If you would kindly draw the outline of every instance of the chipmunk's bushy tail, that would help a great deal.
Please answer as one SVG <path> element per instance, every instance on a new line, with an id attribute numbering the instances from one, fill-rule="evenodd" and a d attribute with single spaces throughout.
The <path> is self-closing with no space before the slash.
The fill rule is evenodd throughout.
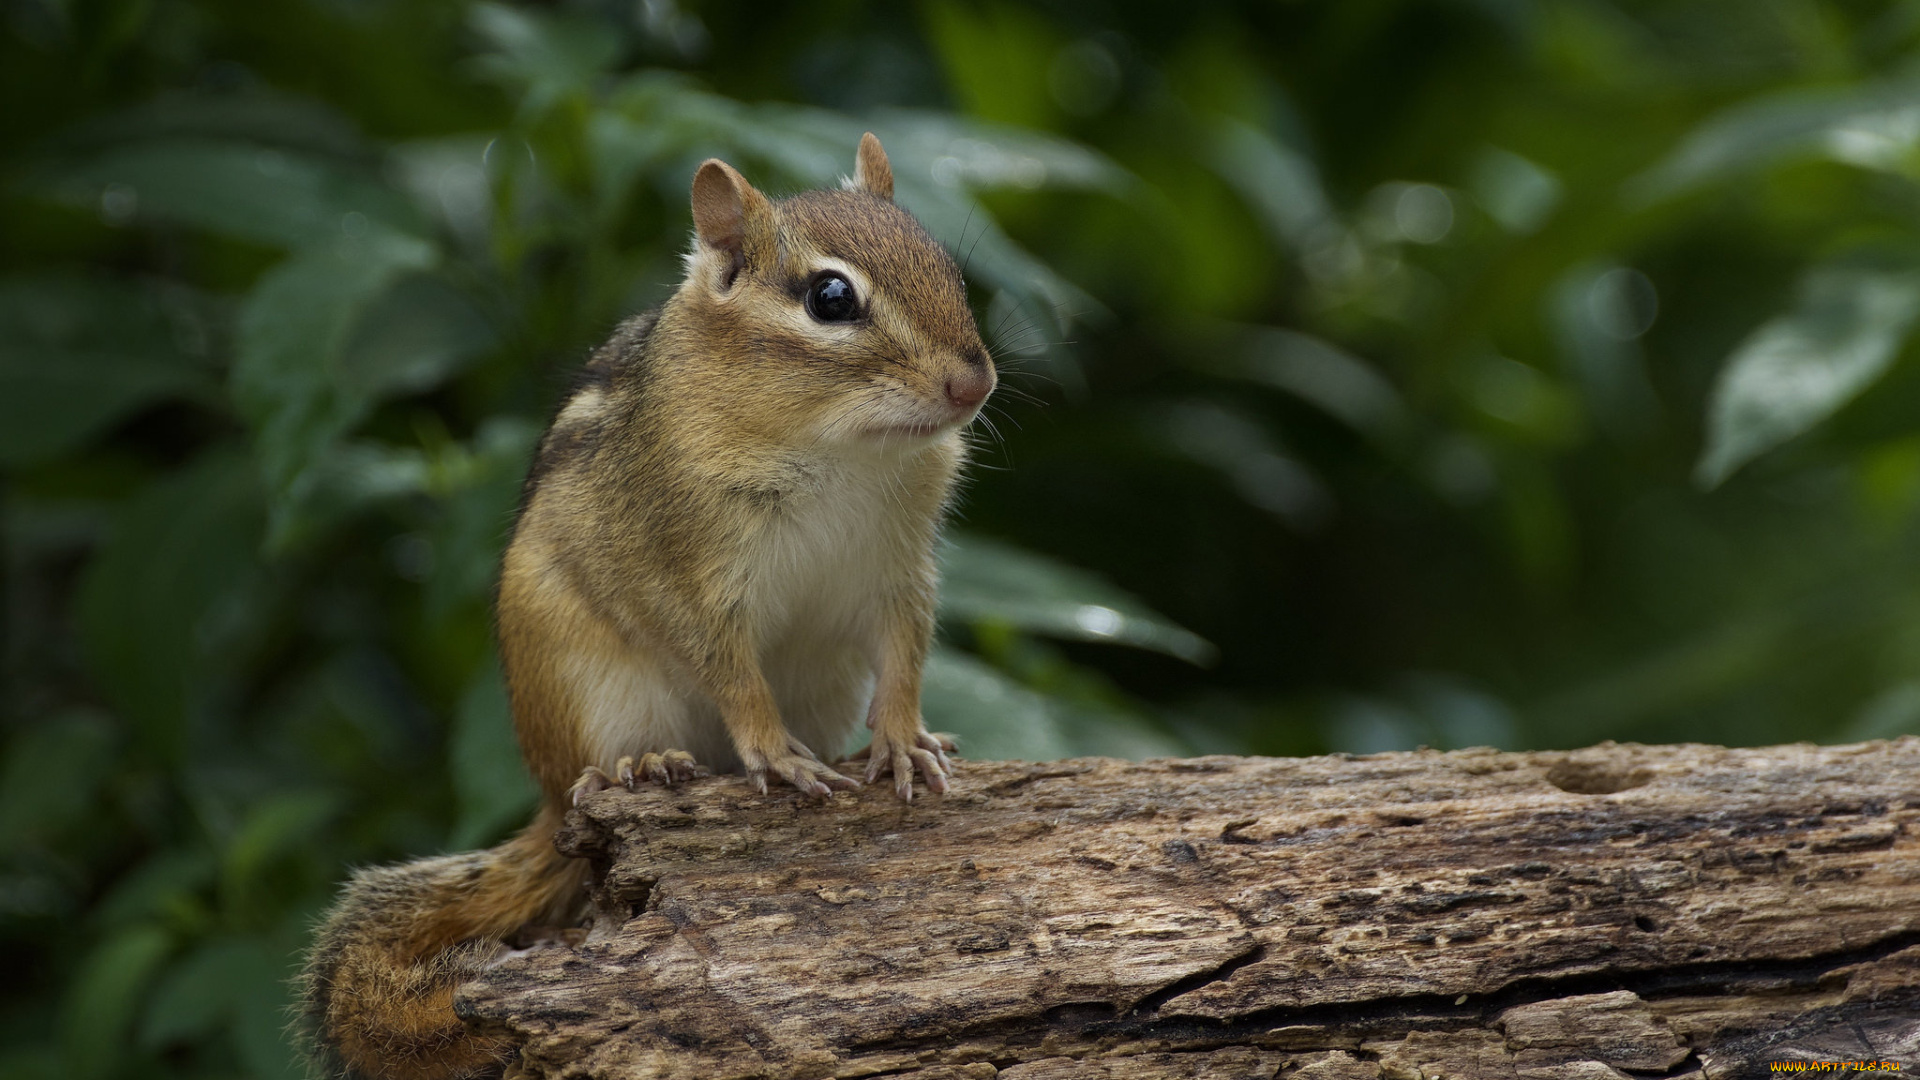
<path id="1" fill-rule="evenodd" d="M 456 986 L 481 974 L 523 927 L 566 925 L 582 905 L 586 864 L 560 855 L 552 844 L 562 811 L 549 805 L 518 835 L 495 848 L 361 870 L 352 877 L 317 932 L 301 978 L 303 1020 L 315 1064 L 329 1076 L 352 1080 L 458 1080 L 499 1075 L 508 1054 L 504 1043 L 466 1030 L 451 1006 Z"/>

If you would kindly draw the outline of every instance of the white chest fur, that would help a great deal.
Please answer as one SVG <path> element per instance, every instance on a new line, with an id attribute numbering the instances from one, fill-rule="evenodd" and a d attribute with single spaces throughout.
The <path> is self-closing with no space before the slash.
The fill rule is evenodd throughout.
<path id="1" fill-rule="evenodd" d="M 893 463 L 858 460 L 820 465 L 764 514 L 738 554 L 733 591 L 740 599 L 753 650 L 789 732 L 823 758 L 842 752 L 865 715 L 872 693 L 890 595 L 919 573 L 927 528 L 910 520 L 905 478 Z M 608 769 L 618 757 L 647 750 L 683 749 L 716 770 L 733 768 L 738 762 L 713 702 L 689 681 L 683 669 L 635 651 L 592 673 L 583 683 L 592 688 L 588 728 L 597 759 Z"/>
<path id="2" fill-rule="evenodd" d="M 811 483 L 783 500 L 749 542 L 739 570 L 758 649 L 763 659 L 794 644 L 823 639 L 870 647 L 878 625 L 878 611 L 885 597 L 913 567 L 902 563 L 914 554 L 906 549 L 912 531 L 900 519 L 905 510 L 901 477 L 895 472 L 855 461 L 824 467 Z"/>

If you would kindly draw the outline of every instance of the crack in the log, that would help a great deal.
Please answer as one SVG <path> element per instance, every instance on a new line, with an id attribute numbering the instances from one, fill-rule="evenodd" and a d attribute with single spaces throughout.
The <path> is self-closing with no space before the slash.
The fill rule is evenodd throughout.
<path id="1" fill-rule="evenodd" d="M 1920 944 L 1920 932 L 1906 932 L 1861 948 L 1797 960 L 1709 962 L 1650 972 L 1611 971 L 1521 979 L 1464 1003 L 1455 995 L 1432 994 L 1310 1006 L 1275 1006 L 1220 1019 L 1159 1013 L 1167 1002 L 1224 979 L 1261 958 L 1264 945 L 1242 952 L 1213 969 L 1186 978 L 1148 996 L 1128 1012 L 1106 1018 L 1067 1019 L 1063 1014 L 1049 1025 L 1027 1016 L 966 1029 L 965 1038 L 1000 1038 L 1009 1046 L 1021 1046 L 1064 1035 L 1089 1041 L 1155 1041 L 1168 1052 L 1188 1052 L 1237 1045 L 1280 1026 L 1322 1027 L 1343 1032 L 1342 1040 L 1323 1049 L 1352 1049 L 1344 1038 L 1355 1036 L 1371 1040 L 1404 1039 L 1412 1030 L 1487 1030 L 1498 1015 L 1520 1005 L 1626 990 L 1648 1001 L 1709 992 L 1715 996 L 1741 992 L 1744 984 L 1761 984 L 1750 989 L 1774 994 L 1786 989 L 1810 990 L 1836 969 L 1877 961 Z M 843 1050 L 849 1055 L 936 1050 L 951 1045 L 963 1034 L 952 1032 L 940 1037 L 888 1038 L 850 1044 Z M 1920 991 L 1909 995 L 1892 995 L 1869 1007 L 1920 1000 Z M 1664 1073 L 1629 1073 L 1650 1078 L 1687 1075 L 1684 1065 Z"/>
<path id="2" fill-rule="evenodd" d="M 1720 994 L 1745 982 L 1760 982 L 1770 990 L 1812 988 L 1838 968 L 1875 962 L 1920 944 L 1920 930 L 1892 935 L 1856 949 L 1820 954 L 1800 959 L 1711 961 L 1636 972 L 1604 971 L 1570 976 L 1547 976 L 1519 979 L 1490 995 L 1489 999 L 1520 998 L 1497 1007 L 1504 1008 L 1530 1001 L 1626 989 L 1645 1000 L 1681 997 L 1707 989 Z M 1536 986 L 1547 992 L 1535 993 Z"/>
<path id="3" fill-rule="evenodd" d="M 1210 969 L 1196 973 L 1173 983 L 1140 999 L 1132 1008 L 1133 1015 L 1142 1016 L 1157 1013 L 1167 1002 L 1205 986 L 1226 980 L 1236 971 L 1265 958 L 1267 951 L 1265 944 L 1256 941 L 1248 948 Z"/>

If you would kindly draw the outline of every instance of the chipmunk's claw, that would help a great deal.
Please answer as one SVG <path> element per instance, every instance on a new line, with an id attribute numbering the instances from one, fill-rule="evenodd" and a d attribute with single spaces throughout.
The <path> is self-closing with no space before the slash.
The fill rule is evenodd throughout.
<path id="1" fill-rule="evenodd" d="M 709 771 L 685 751 L 669 750 L 664 752 L 650 752 L 640 755 L 637 760 L 631 756 L 624 756 L 617 762 L 616 771 L 620 782 L 631 791 L 644 781 L 667 787 L 678 782 L 711 775 Z"/>
<path id="2" fill-rule="evenodd" d="M 767 778 L 770 773 L 783 779 L 808 797 L 824 799 L 835 790 L 850 790 L 861 786 L 859 781 L 841 774 L 818 760 L 804 744 L 790 738 L 784 752 L 755 755 L 747 762 L 747 772 L 750 780 L 762 795 L 768 793 Z"/>
<path id="3" fill-rule="evenodd" d="M 916 773 L 924 780 L 929 791 L 941 795 L 948 791 L 952 765 L 946 754 L 957 747 L 951 736 L 939 735 L 922 730 L 915 733 L 910 741 L 878 733 L 868 747 L 853 756 L 868 762 L 864 780 L 870 784 L 889 772 L 894 778 L 896 796 L 909 803 L 914 795 L 912 785 Z"/>
<path id="4" fill-rule="evenodd" d="M 569 803 L 577 807 L 587 796 L 612 788 L 617 782 L 596 766 L 587 766 L 569 789 Z"/>

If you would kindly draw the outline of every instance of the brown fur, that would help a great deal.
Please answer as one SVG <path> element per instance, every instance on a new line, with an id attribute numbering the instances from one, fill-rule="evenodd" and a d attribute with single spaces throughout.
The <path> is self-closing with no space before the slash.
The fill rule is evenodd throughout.
<path id="1" fill-rule="evenodd" d="M 579 919 L 585 865 L 562 857 L 551 843 L 560 816 L 548 809 L 513 839 L 497 848 L 357 871 L 319 929 L 302 978 L 305 1018 L 323 1037 L 315 1057 L 326 1073 L 349 1078 L 404 1077 L 413 1080 L 458 1080 L 497 1074 L 507 1051 L 498 1041 L 471 1036 L 452 1011 L 454 988 L 478 975 L 506 949 L 503 941 L 528 925 L 567 925 Z"/>
<path id="2" fill-rule="evenodd" d="M 863 138 L 851 187 L 770 201 L 724 162 L 705 162 L 692 184 L 697 241 L 684 283 L 660 309 L 627 322 L 593 355 L 536 451 L 497 595 L 500 647 L 521 748 L 545 800 L 536 822 L 500 848 L 357 873 L 319 933 L 305 976 L 307 1010 L 336 1072 L 388 1080 L 451 1080 L 497 1073 L 506 1049 L 463 1030 L 450 1007 L 455 988 L 494 959 L 523 927 L 577 920 L 584 872 L 552 850 L 552 836 L 577 786 L 597 787 L 634 757 L 686 748 L 711 766 L 742 769 L 764 789 L 770 775 L 814 795 L 854 783 L 826 766 L 864 715 L 874 733 L 866 779 L 889 774 L 905 799 L 917 774 L 935 791 L 946 790 L 945 743 L 925 731 L 919 712 L 920 675 L 933 628 L 937 583 L 932 554 L 945 504 L 965 454 L 959 432 L 993 387 L 994 376 L 953 261 L 892 198 L 893 174 L 877 139 Z M 854 320 L 828 324 L 812 315 L 806 296 L 824 273 L 847 277 L 861 302 Z"/>

